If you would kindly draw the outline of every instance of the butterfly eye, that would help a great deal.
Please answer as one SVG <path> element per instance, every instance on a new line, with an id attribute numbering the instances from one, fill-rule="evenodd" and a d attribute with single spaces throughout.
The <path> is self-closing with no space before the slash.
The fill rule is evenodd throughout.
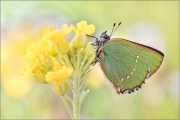
<path id="1" fill-rule="evenodd" d="M 107 35 L 102 38 L 106 39 L 110 39 L 111 38 Z"/>

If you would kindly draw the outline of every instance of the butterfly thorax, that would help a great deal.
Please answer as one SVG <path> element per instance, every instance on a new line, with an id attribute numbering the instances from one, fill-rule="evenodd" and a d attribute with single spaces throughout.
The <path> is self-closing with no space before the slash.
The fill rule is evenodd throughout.
<path id="1" fill-rule="evenodd" d="M 97 40 L 93 43 L 91 44 L 96 47 L 96 57 L 94 61 L 93 60 L 92 65 L 94 65 L 98 62 L 101 62 L 100 54 L 102 51 L 102 49 L 105 43 L 109 40 L 110 40 L 110 36 L 106 34 L 108 32 L 106 31 L 104 32 L 98 37 L 87 35 L 88 36 L 96 39 Z"/>
<path id="2" fill-rule="evenodd" d="M 110 41 L 110 36 L 106 34 L 108 32 L 106 31 L 104 32 L 100 35 L 100 36 L 97 41 L 97 46 L 103 46 L 109 39 Z"/>

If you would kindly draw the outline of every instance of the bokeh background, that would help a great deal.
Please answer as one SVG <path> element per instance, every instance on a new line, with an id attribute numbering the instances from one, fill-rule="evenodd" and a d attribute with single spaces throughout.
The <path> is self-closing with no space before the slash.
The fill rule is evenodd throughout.
<path id="1" fill-rule="evenodd" d="M 103 74 L 98 64 L 92 67 L 92 71 L 89 79 L 90 83 L 88 87 L 90 91 L 81 108 L 81 118 L 98 119 L 179 119 L 179 1 L 50 1 L 1 1 L 1 118 L 8 119 L 39 119 L 71 119 L 62 101 L 60 96 L 56 95 L 50 87 L 43 84 L 37 83 L 31 75 L 26 76 L 24 79 L 20 79 L 20 75 L 19 71 L 25 67 L 25 62 L 23 58 L 25 54 L 27 46 L 40 39 L 37 35 L 37 32 L 43 24 L 52 25 L 55 25 L 56 30 L 62 27 L 60 26 L 65 23 L 69 25 L 85 20 L 90 24 L 94 24 L 96 28 L 94 35 L 99 36 L 102 32 L 106 30 L 110 33 L 114 22 L 122 22 L 121 26 L 118 29 L 113 36 L 124 38 L 153 47 L 161 51 L 165 54 L 165 58 L 163 64 L 157 73 L 147 80 L 146 84 L 139 91 L 132 94 L 118 95 Z"/>

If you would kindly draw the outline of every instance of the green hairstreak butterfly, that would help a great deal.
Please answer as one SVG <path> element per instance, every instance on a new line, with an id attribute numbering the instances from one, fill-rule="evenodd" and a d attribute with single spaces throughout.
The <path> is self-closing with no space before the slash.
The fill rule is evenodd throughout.
<path id="1" fill-rule="evenodd" d="M 100 62 L 100 65 L 107 78 L 111 81 L 115 88 L 118 94 L 131 93 L 138 89 L 142 87 L 143 84 L 145 84 L 145 80 L 152 76 L 159 68 L 160 67 L 162 63 L 164 58 L 164 54 L 160 51 L 151 47 L 137 43 L 121 38 L 113 38 L 111 39 L 112 34 L 113 34 L 121 23 L 121 21 L 116 28 L 114 31 L 114 29 L 116 24 L 114 23 L 112 31 L 110 35 L 105 34 L 107 31 L 103 32 L 100 36 L 99 38 L 92 36 L 86 35 L 88 36 L 96 39 L 96 41 L 91 45 L 96 46 L 96 57 L 92 65 L 94 65 L 98 62 Z"/>

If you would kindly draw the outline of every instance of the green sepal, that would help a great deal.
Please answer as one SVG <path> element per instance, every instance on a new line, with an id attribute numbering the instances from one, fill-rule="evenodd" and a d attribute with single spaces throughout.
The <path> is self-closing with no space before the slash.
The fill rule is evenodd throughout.
<path id="1" fill-rule="evenodd" d="M 68 88 L 67 83 L 61 84 L 61 83 L 57 86 L 54 85 L 53 88 L 56 93 L 62 96 L 68 91 Z"/>

